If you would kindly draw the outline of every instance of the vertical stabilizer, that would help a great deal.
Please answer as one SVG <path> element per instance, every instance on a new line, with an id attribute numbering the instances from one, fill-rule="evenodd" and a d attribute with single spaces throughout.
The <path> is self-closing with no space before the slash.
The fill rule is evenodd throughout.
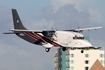
<path id="1" fill-rule="evenodd" d="M 21 21 L 17 12 L 16 9 L 12 9 L 12 13 L 14 25 L 14 29 L 24 29 L 25 30 L 26 29 L 23 25 Z"/>

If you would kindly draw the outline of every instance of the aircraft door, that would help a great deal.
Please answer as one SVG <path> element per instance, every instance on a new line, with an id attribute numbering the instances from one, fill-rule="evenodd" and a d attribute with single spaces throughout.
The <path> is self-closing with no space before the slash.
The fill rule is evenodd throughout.
<path id="1" fill-rule="evenodd" d="M 72 37 L 70 35 L 67 40 L 68 43 L 71 43 L 72 39 Z"/>

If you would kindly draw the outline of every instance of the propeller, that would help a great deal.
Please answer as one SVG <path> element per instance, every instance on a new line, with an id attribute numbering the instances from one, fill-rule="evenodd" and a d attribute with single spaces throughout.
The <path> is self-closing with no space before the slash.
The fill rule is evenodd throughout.
<path id="1" fill-rule="evenodd" d="M 55 33 L 58 29 L 54 30 L 53 26 L 52 29 L 52 31 L 56 31 L 54 32 L 54 36 L 57 37 L 56 33 Z"/>

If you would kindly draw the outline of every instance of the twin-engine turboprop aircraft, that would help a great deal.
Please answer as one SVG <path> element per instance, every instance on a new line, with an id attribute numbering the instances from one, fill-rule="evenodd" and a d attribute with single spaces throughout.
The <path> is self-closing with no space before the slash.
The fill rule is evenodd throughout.
<path id="1" fill-rule="evenodd" d="M 15 34 L 21 38 L 31 43 L 42 46 L 44 47 L 46 52 L 50 52 L 48 51 L 53 47 L 61 47 L 63 51 L 67 50 L 69 48 L 74 50 L 77 49 L 81 49 L 81 53 L 85 52 L 84 51 L 84 50 L 95 49 L 99 49 L 102 47 L 96 47 L 92 46 L 92 44 L 85 39 L 83 34 L 82 33 L 83 31 L 90 30 L 95 30 L 103 27 L 98 27 L 86 28 L 80 29 L 66 30 L 58 31 L 60 30 L 54 31 L 55 30 L 48 31 L 50 30 L 46 31 L 48 30 L 44 31 L 34 30 L 27 30 L 23 25 L 16 10 L 14 9 L 12 9 L 13 20 L 14 24 L 14 29 L 11 29 L 12 32 L 4 33 L 5 34 Z"/>

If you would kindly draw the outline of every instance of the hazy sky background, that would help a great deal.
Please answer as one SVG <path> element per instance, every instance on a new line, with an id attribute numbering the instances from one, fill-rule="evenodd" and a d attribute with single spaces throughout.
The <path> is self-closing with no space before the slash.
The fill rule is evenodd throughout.
<path id="1" fill-rule="evenodd" d="M 57 48 L 52 48 L 50 52 L 48 53 L 45 52 L 45 49 L 40 46 L 34 45 L 23 40 L 19 38 L 15 35 L 4 35 L 1 33 L 5 32 L 9 31 L 8 30 L 13 28 L 13 23 L 11 11 L 12 8 L 17 9 L 18 12 L 25 27 L 29 28 L 28 29 L 47 30 L 51 30 L 52 26 L 55 30 L 57 29 L 61 30 L 66 29 L 73 29 L 78 28 L 79 25 L 81 29 L 82 28 L 89 27 L 102 26 L 103 28 L 96 31 L 95 30 L 84 32 L 85 35 L 90 36 L 92 44 L 95 46 L 105 46 L 105 5 L 105 0 L 0 0 L 0 70 L 54 70 L 54 52 L 55 52 Z"/>

